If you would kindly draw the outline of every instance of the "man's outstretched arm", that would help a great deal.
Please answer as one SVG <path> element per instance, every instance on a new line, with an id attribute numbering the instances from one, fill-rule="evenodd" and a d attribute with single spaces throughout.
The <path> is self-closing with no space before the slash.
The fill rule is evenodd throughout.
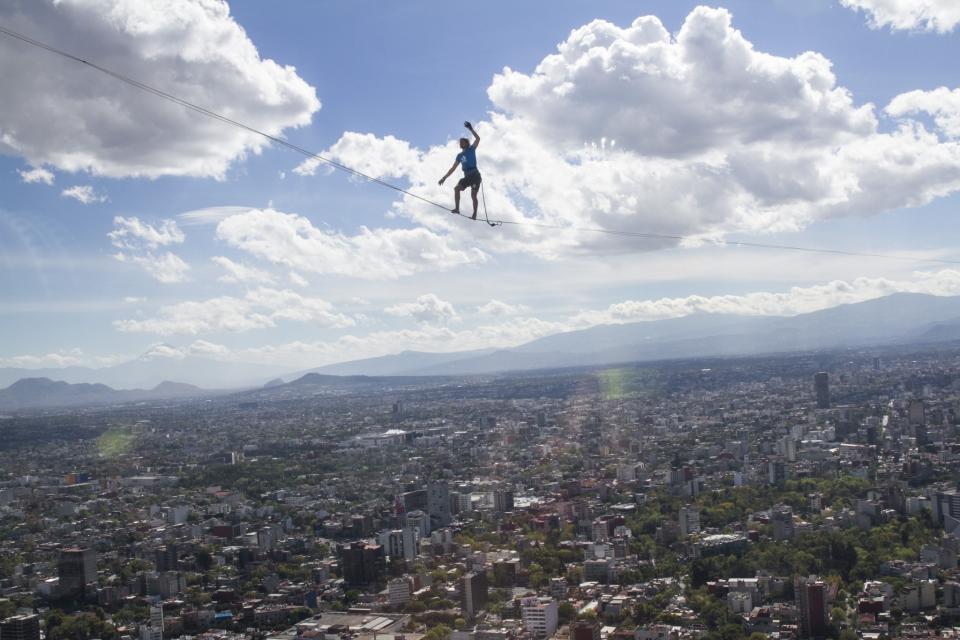
<path id="1" fill-rule="evenodd" d="M 457 168 L 460 163 L 460 160 L 456 160 L 446 174 L 439 180 L 439 185 L 443 185 L 445 181 Z"/>

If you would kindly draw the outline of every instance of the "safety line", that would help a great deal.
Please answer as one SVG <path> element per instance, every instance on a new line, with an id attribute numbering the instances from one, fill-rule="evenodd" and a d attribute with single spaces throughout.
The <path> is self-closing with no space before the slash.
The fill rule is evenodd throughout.
<path id="1" fill-rule="evenodd" d="M 173 95 L 73 54 L 0 25 L 0 33 L 94 69 L 126 84 L 227 124 L 246 130 L 309 158 L 322 162 L 342 171 L 380 185 L 441 209 L 448 213 L 453 213 L 446 205 L 400 187 L 308 150 L 288 141 L 231 118 Z M 904 261 L 960 265 L 960 260 L 893 255 L 777 244 L 717 239 L 708 241 L 710 244 L 860 257 L 866 257 Z M 565 231 L 575 231 L 647 239 L 682 241 L 696 239 L 690 236 L 639 232 L 611 229 L 560 225 L 523 220 L 494 219 L 486 221 L 493 227 L 503 225 L 522 226 Z M 477 220 L 458 212 L 454 214 L 471 221 Z M 486 216 L 485 196 L 484 207 Z"/>

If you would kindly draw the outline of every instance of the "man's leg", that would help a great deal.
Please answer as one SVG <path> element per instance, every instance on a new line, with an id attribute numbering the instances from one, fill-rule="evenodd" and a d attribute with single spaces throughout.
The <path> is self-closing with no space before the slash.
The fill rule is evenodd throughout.
<path id="1" fill-rule="evenodd" d="M 473 204 L 473 213 L 472 218 L 476 219 L 478 212 L 478 192 L 479 188 L 478 186 L 474 186 L 471 191 L 472 202 Z"/>
<path id="2" fill-rule="evenodd" d="M 454 209 L 452 209 L 451 213 L 459 213 L 460 200 L 461 190 L 459 186 L 457 186 L 454 191 L 455 195 L 455 205 Z"/>

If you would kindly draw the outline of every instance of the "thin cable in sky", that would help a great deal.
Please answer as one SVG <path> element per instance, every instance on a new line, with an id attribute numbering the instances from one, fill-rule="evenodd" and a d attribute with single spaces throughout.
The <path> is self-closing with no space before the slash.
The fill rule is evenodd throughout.
<path id="1" fill-rule="evenodd" d="M 263 137 L 304 156 L 324 163 L 342 171 L 388 188 L 449 212 L 449 207 L 433 200 L 357 170 L 332 159 L 310 151 L 293 143 L 173 95 L 73 54 L 0 25 L 0 33 L 28 44 L 63 57 L 96 70 L 143 91 L 204 115 Z M 727 240 L 710 240 L 709 244 L 858 257 L 864 257 L 916 262 L 960 265 L 960 260 L 895 255 L 767 243 Z M 571 231 L 658 240 L 685 241 L 696 239 L 689 236 L 560 225 L 523 220 L 492 219 L 488 221 L 492 226 L 511 225 L 554 230 Z M 456 213 L 462 218 L 472 219 L 461 213 Z"/>

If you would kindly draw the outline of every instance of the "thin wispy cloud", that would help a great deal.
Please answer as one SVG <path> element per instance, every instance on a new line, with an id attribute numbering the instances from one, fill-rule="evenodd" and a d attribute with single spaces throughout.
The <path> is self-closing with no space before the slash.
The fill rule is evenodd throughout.
<path id="1" fill-rule="evenodd" d="M 88 185 L 76 185 L 63 190 L 61 193 L 62 197 L 73 199 L 85 205 L 107 202 L 108 198 L 104 195 L 96 192 L 92 186 Z"/>
<path id="2" fill-rule="evenodd" d="M 136 217 L 116 216 L 113 221 L 114 229 L 107 234 L 113 247 L 119 250 L 114 256 L 117 261 L 137 264 L 158 281 L 165 284 L 185 282 L 189 277 L 190 266 L 179 256 L 162 248 L 172 245 L 182 244 L 186 237 L 173 220 L 168 219 L 152 225 Z"/>
<path id="3" fill-rule="evenodd" d="M 235 206 L 218 206 L 194 210 L 178 214 L 176 217 L 180 224 L 187 226 L 204 225 L 215 224 L 234 215 L 241 214 L 253 210 L 253 207 Z"/>

